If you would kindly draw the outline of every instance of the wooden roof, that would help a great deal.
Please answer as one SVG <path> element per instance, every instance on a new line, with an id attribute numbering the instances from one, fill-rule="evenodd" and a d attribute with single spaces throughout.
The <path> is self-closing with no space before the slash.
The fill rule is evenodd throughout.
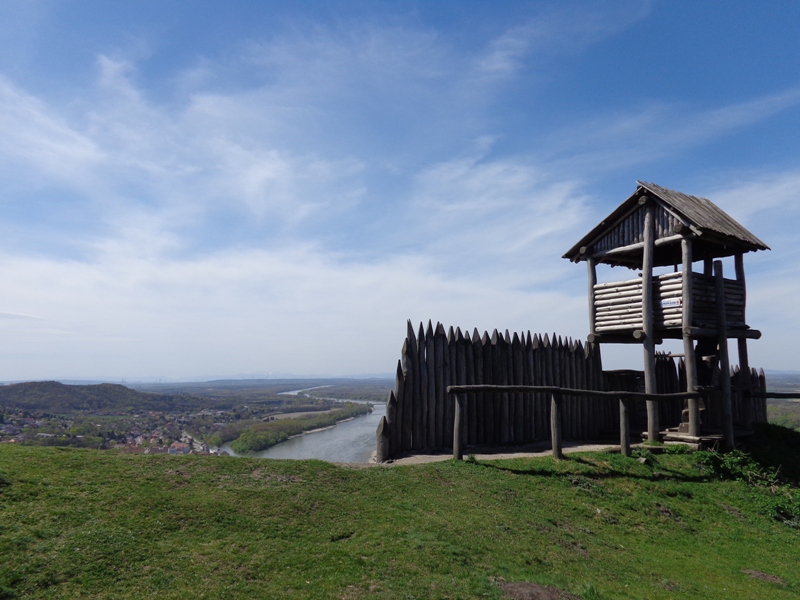
<path id="1" fill-rule="evenodd" d="M 639 201 L 645 195 L 655 203 L 654 214 L 656 245 L 654 266 L 667 266 L 681 263 L 680 239 L 687 236 L 692 238 L 694 260 L 723 257 L 745 252 L 769 249 L 765 244 L 708 199 L 689 195 L 667 189 L 652 183 L 638 181 L 636 191 L 624 202 L 569 250 L 563 257 L 575 262 L 593 257 L 598 262 L 641 269 L 643 250 L 644 218 L 646 209 Z"/>

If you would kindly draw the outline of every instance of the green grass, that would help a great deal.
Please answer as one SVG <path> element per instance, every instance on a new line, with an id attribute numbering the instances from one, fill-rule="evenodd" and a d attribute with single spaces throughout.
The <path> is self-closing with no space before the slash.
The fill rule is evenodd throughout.
<path id="1" fill-rule="evenodd" d="M 800 530 L 773 514 L 776 495 L 797 492 L 782 485 L 747 483 L 748 460 L 721 459 L 727 471 L 706 455 L 672 452 L 642 455 L 646 462 L 613 454 L 579 454 L 557 463 L 551 459 L 446 462 L 426 465 L 349 469 L 317 461 L 287 461 L 199 456 L 125 455 L 84 449 L 23 447 L 3 443 L 0 452 L 0 598 L 495 598 L 501 598 L 500 581 L 528 581 L 557 586 L 585 598 L 796 598 L 800 592 Z M 752 577 L 745 570 L 781 577 L 783 584 Z"/>

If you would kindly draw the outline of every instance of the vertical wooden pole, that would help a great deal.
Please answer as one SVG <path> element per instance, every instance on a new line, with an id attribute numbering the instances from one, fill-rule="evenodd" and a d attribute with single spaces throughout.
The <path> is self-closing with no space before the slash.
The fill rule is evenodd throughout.
<path id="1" fill-rule="evenodd" d="M 747 339 L 742 337 L 737 340 L 740 375 L 740 386 L 739 396 L 740 400 L 744 405 L 740 413 L 744 415 L 742 421 L 742 425 L 746 428 L 750 429 L 755 418 L 754 404 L 751 392 L 751 382 L 749 361 L 747 343 Z M 742 320 L 746 325 L 746 284 L 743 260 L 743 253 L 735 254 L 735 264 L 736 280 L 741 284 L 743 292 L 743 297 Z"/>
<path id="2" fill-rule="evenodd" d="M 591 334 L 596 334 L 596 310 L 594 304 L 594 287 L 597 283 L 596 264 L 595 258 L 587 258 L 588 284 L 589 312 L 589 330 Z"/>
<path id="3" fill-rule="evenodd" d="M 694 342 L 690 332 L 693 324 L 693 307 L 692 238 L 684 237 L 681 242 L 682 250 L 682 317 L 685 371 L 686 375 L 686 392 L 694 392 L 698 384 L 697 377 L 697 367 Z M 689 417 L 689 435 L 695 437 L 700 436 L 699 399 L 688 399 Z"/>
<path id="4" fill-rule="evenodd" d="M 646 197 L 642 197 L 639 202 L 645 204 L 643 262 L 642 271 L 642 311 L 643 329 L 645 336 L 643 342 L 645 392 L 653 394 L 657 393 L 655 365 L 654 311 L 652 289 L 652 275 L 654 260 L 655 243 L 654 228 L 654 202 Z M 659 438 L 658 401 L 647 401 L 648 437 L 648 442 L 656 442 Z"/>
<path id="5" fill-rule="evenodd" d="M 722 391 L 722 415 L 723 433 L 726 445 L 731 449 L 735 443 L 733 427 L 731 391 L 731 377 L 728 348 L 723 271 L 722 261 L 716 260 L 714 264 L 714 271 L 716 292 L 718 340 L 720 363 L 720 375 Z"/>
<path id="6" fill-rule="evenodd" d="M 464 417 L 465 411 L 466 395 L 460 393 L 455 395 L 453 435 L 453 456 L 455 460 L 462 460 L 464 451 Z"/>
<path id="7" fill-rule="evenodd" d="M 551 399 L 551 431 L 552 449 L 553 457 L 558 460 L 563 458 L 561 431 L 561 413 L 560 408 L 562 397 L 557 393 L 553 393 Z"/>
<path id="8" fill-rule="evenodd" d="M 620 399 L 619 402 L 620 428 L 620 451 L 623 456 L 631 456 L 630 435 L 628 412 L 628 401 L 625 399 Z"/>

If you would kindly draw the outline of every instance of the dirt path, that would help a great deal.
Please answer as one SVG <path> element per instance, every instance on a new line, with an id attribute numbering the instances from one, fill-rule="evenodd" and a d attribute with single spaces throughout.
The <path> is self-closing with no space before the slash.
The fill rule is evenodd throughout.
<path id="1" fill-rule="evenodd" d="M 468 450 L 466 455 L 474 455 L 477 460 L 487 460 L 549 456 L 553 453 L 549 442 L 540 443 L 517 446 L 487 447 L 477 447 Z M 402 455 L 386 463 L 390 465 L 406 465 L 421 464 L 448 460 L 452 458 L 452 450 L 448 450 L 430 454 L 410 454 Z M 563 450 L 564 454 L 580 452 L 619 450 L 619 446 L 605 442 L 588 443 L 584 442 L 563 442 Z M 375 465 L 375 454 L 373 453 L 370 464 Z"/>

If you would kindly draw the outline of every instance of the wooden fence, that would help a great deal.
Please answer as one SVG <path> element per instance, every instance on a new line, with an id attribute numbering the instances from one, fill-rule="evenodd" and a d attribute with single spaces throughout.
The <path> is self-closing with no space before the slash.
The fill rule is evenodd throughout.
<path id="1" fill-rule="evenodd" d="M 390 393 L 385 418 L 379 423 L 378 438 L 387 440 L 381 456 L 390 457 L 403 452 L 449 449 L 453 446 L 454 402 L 445 390 L 452 385 L 483 385 L 550 386 L 594 391 L 615 390 L 643 392 L 642 374 L 638 371 L 603 371 L 599 346 L 554 336 L 527 333 L 467 332 L 451 327 L 446 331 L 441 323 L 420 325 L 417 333 L 409 320 L 401 357 L 397 365 L 395 389 Z M 470 446 L 526 443 L 551 439 L 551 395 L 543 392 L 508 392 L 485 398 L 479 391 L 466 400 L 465 444 Z M 580 395 L 564 395 L 561 402 L 562 434 L 565 440 L 589 440 L 619 434 L 620 404 L 616 399 L 593 399 Z M 686 390 L 684 372 L 670 355 L 658 354 L 656 363 L 658 393 L 680 393 Z M 658 407 L 662 427 L 676 427 L 681 421 L 682 404 L 675 402 L 660 402 Z M 646 426 L 646 408 L 638 402 L 629 418 L 633 431 Z M 734 380 L 734 417 L 739 420 L 745 404 L 737 401 L 737 394 L 745 397 L 744 388 Z M 752 372 L 749 383 L 752 393 L 763 392 L 763 376 Z M 766 420 L 765 403 L 751 402 L 754 420 Z M 709 422 L 717 420 L 718 403 L 712 398 L 705 410 Z"/>

